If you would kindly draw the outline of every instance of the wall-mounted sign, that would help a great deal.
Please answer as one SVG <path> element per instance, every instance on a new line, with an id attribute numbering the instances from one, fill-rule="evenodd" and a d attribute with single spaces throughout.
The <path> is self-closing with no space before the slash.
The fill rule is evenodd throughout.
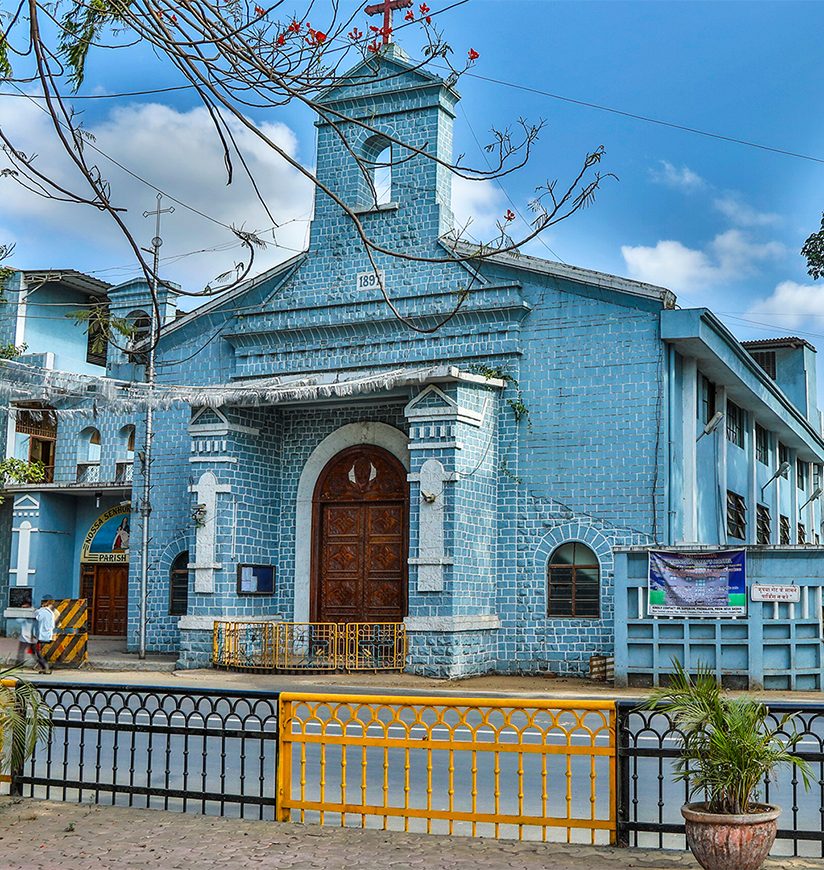
<path id="1" fill-rule="evenodd" d="M 271 565 L 261 565 L 239 564 L 237 568 L 237 594 L 242 595 L 273 595 L 275 590 L 275 567 Z"/>
<path id="2" fill-rule="evenodd" d="M 129 559 L 129 547 L 131 506 L 128 504 L 116 506 L 107 510 L 98 517 L 90 528 L 83 542 L 81 553 L 81 562 L 92 563 L 127 563 Z"/>
<path id="3" fill-rule="evenodd" d="M 796 603 L 800 602 L 800 598 L 801 586 L 786 584 L 755 584 L 751 586 L 751 600 L 755 602 L 781 602 Z"/>
<path id="4" fill-rule="evenodd" d="M 377 275 L 375 270 L 359 273 L 356 277 L 356 291 L 375 290 L 384 288 L 386 287 L 384 270 L 377 270 Z"/>
<path id="5" fill-rule="evenodd" d="M 746 615 L 746 559 L 744 550 L 693 553 L 649 551 L 648 612 L 654 616 L 696 616 L 716 618 Z"/>

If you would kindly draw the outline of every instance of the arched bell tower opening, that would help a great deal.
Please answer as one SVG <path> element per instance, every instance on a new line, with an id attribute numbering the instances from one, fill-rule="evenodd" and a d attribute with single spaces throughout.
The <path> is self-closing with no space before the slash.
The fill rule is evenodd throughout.
<path id="1" fill-rule="evenodd" d="M 386 449 L 372 444 L 360 444 L 343 450 L 330 459 L 317 479 L 312 500 L 312 558 L 311 619 L 320 622 L 400 622 L 407 613 L 409 489 L 404 465 Z"/>

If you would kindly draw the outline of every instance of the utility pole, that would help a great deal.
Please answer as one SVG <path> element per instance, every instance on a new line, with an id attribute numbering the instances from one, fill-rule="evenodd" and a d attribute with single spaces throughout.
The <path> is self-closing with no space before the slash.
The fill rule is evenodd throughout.
<path id="1" fill-rule="evenodd" d="M 140 507 L 140 513 L 142 518 L 139 635 L 139 659 L 145 659 L 146 653 L 148 583 L 149 531 L 149 524 L 151 512 L 151 484 L 152 446 L 154 431 L 153 401 L 155 381 L 155 351 L 160 330 L 160 307 L 157 300 L 159 259 L 159 252 L 162 245 L 161 230 L 161 214 L 174 212 L 174 207 L 161 208 L 162 194 L 157 193 L 157 209 L 143 212 L 144 218 L 155 216 L 155 234 L 151 243 L 151 249 L 143 249 L 153 254 L 151 289 L 153 309 L 150 316 L 150 343 L 146 365 L 147 401 L 143 466 L 143 494 Z"/>

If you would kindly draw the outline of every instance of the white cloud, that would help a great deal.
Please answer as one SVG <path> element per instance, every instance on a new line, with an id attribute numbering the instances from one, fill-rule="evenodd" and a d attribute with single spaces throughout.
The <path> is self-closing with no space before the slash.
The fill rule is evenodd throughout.
<path id="1" fill-rule="evenodd" d="M 501 219 L 509 206 L 502 190 L 490 181 L 474 181 L 452 175 L 452 207 L 457 227 L 466 227 L 465 234 L 479 242 L 490 241 L 497 234 L 496 221 Z"/>
<path id="2" fill-rule="evenodd" d="M 784 246 L 776 242 L 757 243 L 752 241 L 738 229 L 732 229 L 716 236 L 703 250 L 690 248 L 676 240 L 662 240 L 651 246 L 621 246 L 622 254 L 632 277 L 650 283 L 662 285 L 685 292 L 692 288 L 697 289 L 737 280 L 754 272 L 757 263 L 782 256 L 785 252 Z"/>
<path id="3" fill-rule="evenodd" d="M 114 109 L 106 118 L 88 127 L 96 145 L 139 176 L 219 222 L 259 231 L 273 224 L 257 199 L 238 159 L 234 156 L 234 182 L 227 186 L 222 149 L 205 108 L 183 111 L 157 104 L 134 104 Z M 89 270 L 116 265 L 123 268 L 98 274 L 115 283 L 138 273 L 134 256 L 111 217 L 86 206 L 58 203 L 37 197 L 7 178 L 0 180 L 4 223 L 16 227 L 19 238 L 14 262 L 24 268 L 70 267 Z M 243 251 L 230 231 L 176 203 L 174 214 L 164 216 L 162 257 L 172 258 L 194 250 L 218 248 L 223 249 L 167 262 L 163 275 L 182 284 L 185 289 L 196 290 L 241 259 Z M 235 120 L 228 122 L 276 222 L 285 225 L 275 233 L 279 243 L 290 248 L 302 248 L 307 224 L 295 220 L 308 217 L 312 201 L 312 186 L 294 168 Z M 26 100 L 0 100 L 0 124 L 21 151 L 38 154 L 36 166 L 68 187 L 84 192 L 83 182 L 57 144 L 47 116 Z M 142 213 L 155 207 L 156 191 L 90 150 L 86 150 L 90 161 L 98 163 L 104 177 L 111 183 L 113 203 L 127 209 L 123 218 L 140 243 L 148 243 L 153 229 Z M 296 136 L 283 124 L 261 124 L 262 130 L 291 156 L 297 152 Z M 257 254 L 254 271 L 259 272 L 294 252 L 272 246 Z"/>
<path id="4" fill-rule="evenodd" d="M 770 296 L 755 303 L 749 310 L 749 314 L 771 318 L 780 317 L 776 325 L 786 329 L 794 329 L 809 323 L 811 316 L 824 317 L 824 287 L 798 283 L 788 280 L 778 284 Z"/>
<path id="5" fill-rule="evenodd" d="M 713 206 L 727 218 L 734 225 L 744 227 L 756 227 L 773 225 L 780 220 L 778 214 L 761 212 L 744 202 L 739 194 L 728 192 L 714 199 Z"/>
<path id="6" fill-rule="evenodd" d="M 707 184 L 700 175 L 685 165 L 678 167 L 665 160 L 660 160 L 658 167 L 651 168 L 649 172 L 651 178 L 654 182 L 685 191 L 690 192 L 704 188 Z"/>

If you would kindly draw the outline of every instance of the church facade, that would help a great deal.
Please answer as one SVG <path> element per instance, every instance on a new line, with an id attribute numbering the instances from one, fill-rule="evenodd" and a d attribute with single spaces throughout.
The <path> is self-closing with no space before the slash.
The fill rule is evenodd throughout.
<path id="1" fill-rule="evenodd" d="M 190 313 L 174 319 L 171 293 L 160 301 L 166 323 L 157 353 L 158 385 L 201 385 L 202 397 L 157 412 L 152 466 L 147 635 L 149 651 L 177 651 L 181 668 L 209 665 L 215 619 L 261 619 L 300 622 L 405 622 L 409 641 L 409 671 L 451 678 L 486 672 L 583 674 L 592 654 L 614 652 L 615 552 L 648 545 L 817 547 L 822 522 L 817 487 L 824 457 L 812 347 L 798 340 L 746 348 L 708 310 L 678 310 L 670 290 L 531 257 L 501 254 L 479 261 L 451 258 L 445 239 L 453 228 L 449 172 L 435 161 L 413 157 L 394 161 L 389 198 L 371 206 L 362 174 L 328 122 L 318 121 L 317 176 L 356 210 L 369 237 L 408 258 L 374 255 L 387 292 L 412 328 L 393 314 L 372 281 L 376 275 L 349 219 L 330 197 L 318 191 L 308 251 Z M 140 627 L 141 415 L 107 412 L 57 420 L 55 475 L 52 483 L 14 488 L 10 553 L 11 585 L 19 584 L 20 523 L 29 521 L 26 581 L 45 593 L 111 601 L 115 582 L 122 605 L 116 628 L 135 649 Z M 328 107 L 451 160 L 456 94 L 443 81 L 414 70 L 393 46 L 381 60 L 395 74 L 374 84 L 367 75 L 326 95 Z M 152 309 L 145 283 L 102 288 L 113 314 L 129 318 Z M 98 480 L 79 492 L 77 465 L 91 427 L 97 434 Z M 141 359 L 110 349 L 107 372 L 113 378 L 142 380 Z M 61 564 L 50 563 L 43 532 L 62 530 L 72 541 Z M 352 129 L 348 138 L 367 160 L 384 150 L 387 140 Z M 450 313 L 461 290 L 470 290 L 457 313 L 438 329 L 427 331 Z M 132 464 L 119 489 L 109 488 L 124 460 Z M 100 554 L 118 552 L 120 581 Z M 21 449 L 10 423 L 7 452 Z M 101 610 L 100 626 L 115 625 Z"/>

